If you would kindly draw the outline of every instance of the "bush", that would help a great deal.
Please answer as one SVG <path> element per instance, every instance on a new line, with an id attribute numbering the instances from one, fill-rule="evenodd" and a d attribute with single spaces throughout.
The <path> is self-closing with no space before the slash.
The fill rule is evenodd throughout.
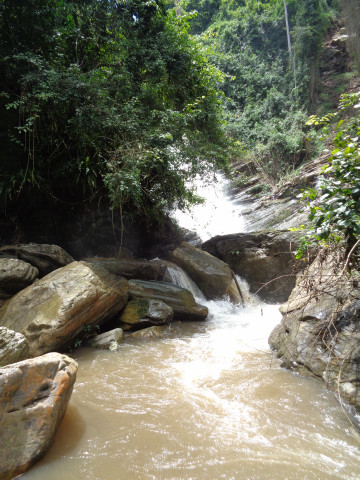
<path id="1" fill-rule="evenodd" d="M 350 108 L 357 110 L 360 106 L 360 91 L 359 93 L 342 95 L 338 111 L 334 114 L 330 114 L 320 119 L 315 116 L 311 117 L 307 124 L 327 127 L 331 121 L 337 118 L 336 135 L 333 141 L 335 148 L 331 153 L 328 163 L 324 168 L 317 188 L 305 190 L 300 197 L 309 210 L 309 219 L 311 223 L 311 227 L 304 240 L 298 254 L 299 258 L 309 245 L 326 245 L 330 242 L 335 243 L 345 243 L 350 254 L 360 242 L 360 117 L 357 113 L 351 117 L 339 119 L 344 111 Z"/>

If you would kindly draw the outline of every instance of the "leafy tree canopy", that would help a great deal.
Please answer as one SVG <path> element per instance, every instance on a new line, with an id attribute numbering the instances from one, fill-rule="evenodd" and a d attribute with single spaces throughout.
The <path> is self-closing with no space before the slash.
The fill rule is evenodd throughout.
<path id="1" fill-rule="evenodd" d="M 295 167 L 304 160 L 307 153 L 304 143 L 305 134 L 304 126 L 311 104 L 317 77 L 317 70 L 322 40 L 328 26 L 331 12 L 330 1 L 322 0 L 286 0 L 292 48 L 289 56 L 283 0 L 183 0 L 182 5 L 187 11 L 198 10 L 198 14 L 191 22 L 192 32 L 201 33 L 202 41 L 213 48 L 213 60 L 226 75 L 221 87 L 225 95 L 225 113 L 227 122 L 226 131 L 230 137 L 241 144 L 240 155 L 253 156 L 263 170 L 275 181 L 289 169 Z"/>
<path id="2" fill-rule="evenodd" d="M 56 201 L 76 202 L 107 194 L 113 207 L 119 206 L 147 218 L 158 218 L 165 206 L 170 207 L 176 202 L 182 205 L 195 199 L 186 186 L 187 179 L 198 172 L 226 164 L 226 143 L 221 121 L 221 94 L 216 87 L 222 76 L 209 62 L 204 50 L 188 33 L 187 16 L 177 17 L 164 0 L 16 0 L 0 0 L 0 129 L 2 152 L 0 163 L 0 204 L 2 209 L 26 203 L 36 195 Z"/>

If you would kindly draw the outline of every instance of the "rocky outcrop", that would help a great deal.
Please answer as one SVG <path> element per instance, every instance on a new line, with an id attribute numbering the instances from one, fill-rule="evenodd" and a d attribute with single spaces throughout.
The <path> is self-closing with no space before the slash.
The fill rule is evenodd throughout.
<path id="1" fill-rule="evenodd" d="M 25 288 L 34 282 L 34 280 L 39 276 L 39 270 L 28 263 L 18 259 L 12 258 L 0 258 L 0 289 L 8 294 L 14 294 Z"/>
<path id="2" fill-rule="evenodd" d="M 51 272 L 72 262 L 73 262 L 73 258 L 64 250 L 60 247 L 56 245 L 42 244 L 31 243 L 29 244 L 23 244 L 12 246 L 5 246 L 0 249 L 0 256 L 6 256 L 10 255 L 29 263 L 38 269 L 42 276 Z"/>
<path id="3" fill-rule="evenodd" d="M 155 260 L 151 261 L 142 259 L 116 258 L 87 258 L 85 261 L 96 266 L 100 266 L 105 268 L 112 274 L 121 276 L 129 280 L 131 279 L 152 280 L 162 280 L 167 268 L 166 262 L 159 260 Z"/>
<path id="4" fill-rule="evenodd" d="M 295 197 L 300 193 L 303 188 L 315 186 L 317 178 L 323 167 L 327 162 L 328 156 L 325 154 L 313 160 L 304 163 L 299 169 L 296 175 L 290 175 L 287 182 L 282 182 L 279 186 L 271 188 L 269 193 L 269 183 L 265 181 L 263 174 L 256 175 L 257 169 L 256 165 L 250 165 L 256 169 L 246 168 L 242 173 L 242 165 L 238 176 L 238 180 L 234 182 L 234 187 L 232 191 L 232 196 L 237 203 L 241 203 L 244 208 L 241 212 L 243 223 L 242 231 L 254 233 L 264 231 L 269 231 L 284 230 L 307 223 L 308 219 L 308 214 L 302 207 Z M 306 156 L 306 150 L 308 142 L 305 142 L 303 152 Z M 235 168 L 239 172 L 239 165 Z"/>
<path id="5" fill-rule="evenodd" d="M 69 402 L 76 376 L 77 368 L 77 363 L 69 357 L 55 353 L 50 353 L 43 356 L 4 367 L 0 369 L 0 478 L 4 480 L 9 480 L 27 471 L 35 462 L 41 458 L 51 445 L 56 431 L 66 411 Z"/>
<path id="6" fill-rule="evenodd" d="M 174 319 L 193 320 L 203 320 L 207 317 L 208 313 L 207 307 L 197 304 L 193 296 L 189 291 L 166 282 L 160 282 L 136 280 L 129 280 L 129 295 L 131 299 L 157 299 L 169 305 L 174 310 Z"/>
<path id="7" fill-rule="evenodd" d="M 111 350 L 113 351 L 117 350 L 119 346 L 122 342 L 124 337 L 124 333 L 121 328 L 117 328 L 110 331 L 98 335 L 89 341 L 87 345 L 92 348 L 101 349 Z"/>
<path id="8" fill-rule="evenodd" d="M 4 327 L 0 327 L 0 367 L 4 366 L 21 361 L 29 357 L 29 350 L 28 343 L 25 337 L 21 334 L 8 329 Z"/>
<path id="9" fill-rule="evenodd" d="M 218 258 L 185 242 L 183 242 L 174 250 L 168 254 L 168 258 L 187 272 L 190 277 L 199 287 L 200 289 L 208 299 L 215 299 L 228 295 L 233 302 L 240 302 L 240 296 L 232 275 L 231 271 L 228 265 Z"/>
<path id="10" fill-rule="evenodd" d="M 299 274 L 296 287 L 293 291 L 288 301 L 281 308 L 283 315 L 282 323 L 275 328 L 269 339 L 270 346 L 277 351 L 277 355 L 282 359 L 283 366 L 305 373 L 312 374 L 323 379 L 329 387 L 336 390 L 346 399 L 360 409 L 360 396 L 359 385 L 360 371 L 359 367 L 360 361 L 360 289 L 357 282 L 357 275 L 346 273 L 341 257 L 337 254 L 330 256 L 318 256 L 314 262 L 303 274 Z"/>
<path id="11" fill-rule="evenodd" d="M 107 270 L 82 262 L 74 262 L 53 272 L 20 292 L 3 305 L 0 310 L 0 325 L 4 326 L 21 333 L 27 338 L 29 345 L 29 356 L 36 356 L 51 351 L 61 350 L 66 346 L 81 332 L 85 325 L 100 325 L 118 313 L 126 304 L 128 297 L 127 292 L 128 288 L 127 281 L 121 277 L 111 275 Z"/>
<path id="12" fill-rule="evenodd" d="M 174 315 L 173 309 L 160 300 L 142 298 L 129 301 L 125 308 L 122 312 L 119 320 L 128 326 L 135 328 L 143 328 L 155 325 L 161 325 L 171 323 Z"/>
<path id="13" fill-rule="evenodd" d="M 304 262 L 296 260 L 293 252 L 298 248 L 298 234 L 294 232 L 268 232 L 255 234 L 247 233 L 240 233 L 214 237 L 203 244 L 203 249 L 227 263 L 234 271 L 248 282 L 252 293 L 257 293 L 259 297 L 268 302 L 281 302 L 286 301 L 295 285 L 296 275 L 304 266 Z"/>

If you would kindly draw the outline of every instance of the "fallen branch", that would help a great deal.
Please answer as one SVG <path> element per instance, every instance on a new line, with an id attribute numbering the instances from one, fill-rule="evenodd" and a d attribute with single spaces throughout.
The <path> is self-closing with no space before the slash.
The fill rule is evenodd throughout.
<path id="1" fill-rule="evenodd" d="M 240 295 L 242 306 L 243 307 L 245 307 L 245 303 L 243 295 L 239 284 L 235 274 L 231 268 L 231 270 L 232 276 L 235 282 L 237 288 Z"/>

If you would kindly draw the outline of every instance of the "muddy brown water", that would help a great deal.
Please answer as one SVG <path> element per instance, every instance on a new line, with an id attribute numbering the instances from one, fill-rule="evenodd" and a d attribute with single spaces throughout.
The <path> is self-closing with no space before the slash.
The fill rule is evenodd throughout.
<path id="1" fill-rule="evenodd" d="M 78 350 L 74 356 L 79 363 L 78 377 L 69 408 L 53 445 L 46 457 L 21 478 L 26 480 L 303 480 L 360 479 L 360 436 L 332 392 L 326 390 L 322 382 L 283 370 L 267 347 L 267 339 L 272 327 L 280 321 L 277 306 L 253 306 L 244 310 L 224 302 L 209 302 L 212 313 L 208 321 L 200 323 L 179 323 L 167 328 L 162 338 L 127 340 L 116 353 L 86 349 Z"/>

